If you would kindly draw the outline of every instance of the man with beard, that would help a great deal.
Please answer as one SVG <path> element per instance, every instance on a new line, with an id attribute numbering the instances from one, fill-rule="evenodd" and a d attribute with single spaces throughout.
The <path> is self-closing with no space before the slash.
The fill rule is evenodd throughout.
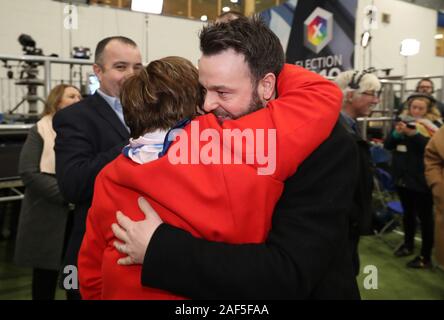
<path id="1" fill-rule="evenodd" d="M 129 256 L 119 259 L 118 264 L 142 264 L 142 285 L 166 290 L 195 299 L 279 299 L 358 299 L 359 294 L 353 272 L 349 241 L 349 210 L 352 204 L 352 194 L 348 191 L 355 188 L 357 168 L 357 151 L 352 139 L 343 127 L 337 123 L 326 140 L 315 150 L 306 156 L 300 165 L 295 159 L 293 174 L 286 179 L 283 193 L 273 213 L 271 229 L 265 242 L 237 244 L 216 242 L 197 238 L 190 233 L 163 222 L 147 202 L 141 199 L 138 205 L 148 218 L 136 222 L 121 214 L 116 214 L 119 225 L 113 224 L 113 232 L 122 242 L 115 242 L 116 249 Z M 240 18 L 226 23 L 218 23 L 204 27 L 200 35 L 202 56 L 199 62 L 199 80 L 206 92 L 204 110 L 215 114 L 221 123 L 229 125 L 231 119 L 250 119 L 263 110 L 251 113 L 258 108 L 263 108 L 267 101 L 275 99 L 275 95 L 263 95 L 269 85 L 274 83 L 270 78 L 277 78 L 282 68 L 283 50 L 278 40 L 268 28 L 253 19 Z M 321 112 L 318 119 L 307 123 L 270 116 L 269 120 L 276 124 L 277 132 L 286 138 L 301 135 L 309 139 L 319 131 L 318 121 L 324 116 Z M 301 102 L 306 108 L 299 108 L 296 114 L 313 111 L 323 100 L 322 95 L 309 95 Z M 243 206 L 250 207 L 257 205 L 245 197 Z M 314 83 L 302 81 L 301 89 Z M 202 213 L 212 220 L 212 211 Z M 293 146 L 295 154 L 303 150 Z M 320 86 L 326 80 L 319 80 Z"/>

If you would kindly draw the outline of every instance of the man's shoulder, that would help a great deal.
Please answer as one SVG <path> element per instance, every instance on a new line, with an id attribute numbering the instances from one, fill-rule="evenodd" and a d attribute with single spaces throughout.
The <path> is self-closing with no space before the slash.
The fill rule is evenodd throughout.
<path id="1" fill-rule="evenodd" d="M 312 172 L 312 170 L 319 170 L 312 168 L 327 167 L 336 168 L 343 167 L 348 165 L 353 166 L 358 154 L 357 144 L 352 136 L 338 120 L 328 138 L 301 164 L 296 175 L 300 172 Z"/>
<path id="2" fill-rule="evenodd" d="M 344 124 L 341 120 L 338 120 L 333 129 L 330 135 L 324 142 L 321 146 L 328 147 L 346 147 L 349 145 L 353 146 L 355 141 L 353 135 L 349 132 Z"/>
<path id="3" fill-rule="evenodd" d="M 96 95 L 92 95 L 87 97 L 82 100 L 63 109 L 57 112 L 54 116 L 54 123 L 56 124 L 59 122 L 70 121 L 75 121 L 79 119 L 86 120 L 90 117 L 96 115 L 95 106 L 102 105 L 100 104 L 106 103 L 105 101 Z"/>

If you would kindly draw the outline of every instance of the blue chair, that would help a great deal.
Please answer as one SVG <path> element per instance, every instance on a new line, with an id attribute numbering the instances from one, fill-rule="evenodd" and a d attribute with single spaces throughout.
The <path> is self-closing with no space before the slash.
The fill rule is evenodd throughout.
<path id="1" fill-rule="evenodd" d="M 392 230 L 397 224 L 400 225 L 404 211 L 400 202 L 397 197 L 396 190 L 396 186 L 390 173 L 380 168 L 375 168 L 375 186 L 374 199 L 376 199 L 378 203 L 377 204 L 380 209 L 378 211 L 382 226 L 379 231 L 374 233 L 385 242 L 389 244 L 383 237 L 384 234 Z"/>

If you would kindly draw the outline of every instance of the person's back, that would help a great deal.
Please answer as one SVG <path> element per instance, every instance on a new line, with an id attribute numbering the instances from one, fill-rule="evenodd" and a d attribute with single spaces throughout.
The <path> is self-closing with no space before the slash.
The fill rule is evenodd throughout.
<path id="1" fill-rule="evenodd" d="M 142 283 L 147 286 L 166 289 L 185 295 L 194 299 L 359 299 L 359 292 L 352 265 L 351 254 L 349 247 L 349 214 L 353 199 L 353 193 L 358 177 L 357 149 L 352 138 L 338 122 L 328 138 L 299 165 L 297 172 L 285 181 L 284 191 L 276 206 L 272 219 L 272 229 L 265 242 L 260 244 L 236 245 L 204 241 L 193 237 L 179 228 L 164 223 L 159 226 L 152 238 L 142 267 Z"/>
<path id="2" fill-rule="evenodd" d="M 354 190 L 358 182 L 358 150 L 354 140 L 338 121 L 331 134 L 301 165 L 296 173 L 286 180 L 283 194 L 276 206 L 276 212 L 273 216 L 273 228 L 279 226 L 265 243 L 269 246 L 284 247 L 286 252 L 282 260 L 290 256 L 294 258 L 293 262 L 298 268 L 297 272 L 288 274 L 288 283 L 283 284 L 280 292 L 276 291 L 276 287 L 274 283 L 279 276 L 270 273 L 269 288 L 264 287 L 256 293 L 252 292 L 248 297 L 256 299 L 311 299 L 321 300 L 342 299 L 359 299 L 360 295 L 353 269 L 349 240 L 350 216 L 354 194 L 349 190 Z M 306 274 L 306 279 L 297 278 L 297 274 Z M 296 223 L 293 219 L 292 215 L 298 215 L 296 231 Z M 316 219 L 308 217 L 316 212 Z M 292 243 L 287 242 L 289 238 L 293 239 Z M 276 264 L 282 263 L 277 259 Z"/>

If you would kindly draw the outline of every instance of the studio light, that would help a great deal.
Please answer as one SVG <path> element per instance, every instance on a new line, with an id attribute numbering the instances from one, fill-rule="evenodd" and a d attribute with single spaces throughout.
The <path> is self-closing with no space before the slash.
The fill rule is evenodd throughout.
<path id="1" fill-rule="evenodd" d="M 418 40 L 414 39 L 405 39 L 401 42 L 401 46 L 400 53 L 402 56 L 412 56 L 418 54 L 420 49 L 420 43 Z"/>
<path id="2" fill-rule="evenodd" d="M 160 14 L 161 14 L 163 5 L 163 0 L 148 0 L 150 1 L 144 0 L 132 0 L 131 3 L 131 10 L 145 13 Z"/>

